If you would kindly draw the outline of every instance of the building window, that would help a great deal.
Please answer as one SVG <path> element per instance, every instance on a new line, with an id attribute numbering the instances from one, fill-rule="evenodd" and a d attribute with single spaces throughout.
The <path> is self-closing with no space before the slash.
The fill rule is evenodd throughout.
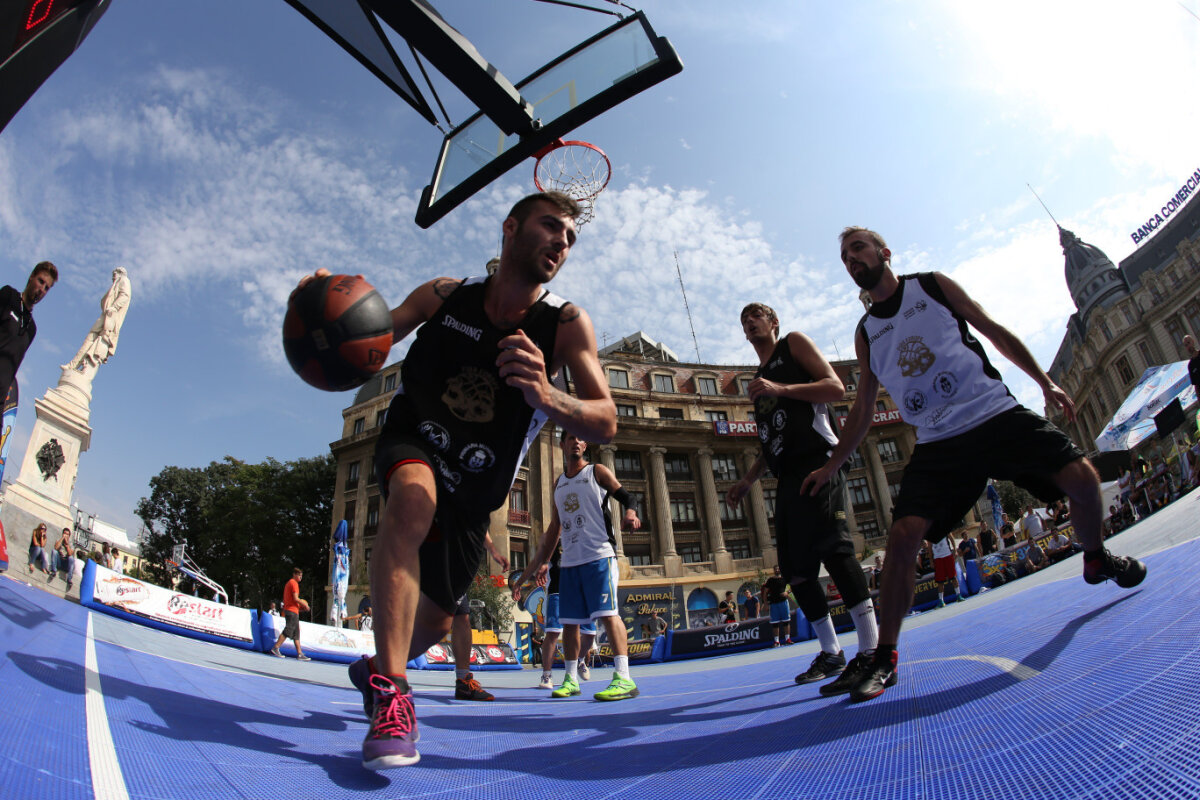
<path id="1" fill-rule="evenodd" d="M 705 410 L 706 417 L 709 422 L 726 421 L 728 420 L 728 414 L 724 411 Z"/>
<path id="2" fill-rule="evenodd" d="M 896 475 L 892 476 L 888 476 L 888 489 L 890 498 L 894 502 L 899 495 L 901 486 L 901 475 Z"/>
<path id="3" fill-rule="evenodd" d="M 849 471 L 850 470 L 860 469 L 864 467 L 865 462 L 860 450 L 856 449 L 851 454 L 847 462 Z"/>
<path id="4" fill-rule="evenodd" d="M 623 404 L 616 404 L 617 416 L 622 417 L 637 417 L 636 406 Z"/>
<path id="5" fill-rule="evenodd" d="M 884 463 L 893 463 L 901 460 L 901 455 L 896 441 L 892 439 L 885 439 L 877 442 L 877 450 L 881 460 Z"/>
<path id="6" fill-rule="evenodd" d="M 675 408 L 659 407 L 659 417 L 662 419 L 671 419 L 682 420 L 684 417 L 682 408 Z"/>
<path id="7" fill-rule="evenodd" d="M 365 417 L 357 417 L 352 424 L 352 435 L 363 433 L 365 429 Z"/>
<path id="8" fill-rule="evenodd" d="M 1165 326 L 1171 340 L 1175 346 L 1177 353 L 1186 358 L 1186 351 L 1182 344 L 1182 339 L 1185 333 L 1183 329 L 1179 316 L 1172 316 L 1166 320 Z"/>
<path id="9" fill-rule="evenodd" d="M 749 542 L 744 539 L 739 539 L 726 542 L 727 549 L 733 559 L 747 559 L 751 557 L 751 552 Z"/>
<path id="10" fill-rule="evenodd" d="M 1130 326 L 1134 326 L 1136 321 L 1130 305 L 1128 304 L 1122 306 L 1122 311 L 1125 319 L 1128 325 Z"/>
<path id="11" fill-rule="evenodd" d="M 1146 342 L 1144 340 L 1138 342 L 1138 347 L 1144 363 L 1146 367 L 1152 366 L 1153 362 L 1149 348 Z"/>
<path id="12" fill-rule="evenodd" d="M 375 427 L 382 427 L 386 420 L 386 416 L 387 410 L 385 409 L 377 412 L 375 420 Z"/>
<path id="13" fill-rule="evenodd" d="M 391 392 L 395 390 L 396 384 L 397 373 L 393 372 L 384 377 L 384 386 L 383 388 L 384 392 Z"/>
<path id="14" fill-rule="evenodd" d="M 364 549 L 364 565 L 369 565 L 372 555 L 372 547 L 368 547 Z"/>
<path id="15" fill-rule="evenodd" d="M 364 532 L 366 536 L 373 536 L 378 526 L 380 501 L 379 494 L 368 499 L 368 504 L 366 524 Z"/>
<path id="16" fill-rule="evenodd" d="M 527 565 L 527 543 L 523 540 L 518 540 L 510 538 L 510 551 L 509 555 L 510 565 L 510 569 L 523 570 Z"/>
<path id="17" fill-rule="evenodd" d="M 367 469 L 366 484 L 368 487 L 377 485 L 377 475 L 373 464 L 370 464 Z"/>
<path id="18" fill-rule="evenodd" d="M 347 524 L 347 529 L 350 535 L 353 536 L 356 510 L 356 502 L 352 500 L 346 502 L 343 517 Z"/>
<path id="19" fill-rule="evenodd" d="M 1105 338 L 1106 342 L 1111 342 L 1113 337 L 1111 330 L 1106 320 L 1100 320 L 1100 326 L 1101 330 Z"/>
<path id="20" fill-rule="evenodd" d="M 614 455 L 614 470 L 618 478 L 643 478 L 643 471 L 639 453 L 634 451 L 616 451 Z"/>
<path id="21" fill-rule="evenodd" d="M 694 496 L 690 493 L 670 493 L 670 500 L 671 518 L 676 528 L 694 529 L 698 527 L 697 511 Z"/>
<path id="22" fill-rule="evenodd" d="M 875 408 L 876 412 L 886 412 L 888 409 L 885 401 L 881 400 L 876 400 Z"/>
<path id="23" fill-rule="evenodd" d="M 349 490 L 357 488 L 360 475 L 360 462 L 356 461 L 349 464 L 344 489 Z"/>
<path id="24" fill-rule="evenodd" d="M 653 377 L 653 390 L 657 392 L 666 393 L 674 393 L 675 391 L 673 376 L 664 374 L 655 374 Z"/>
<path id="25" fill-rule="evenodd" d="M 673 480 L 690 479 L 692 475 L 689 458 L 686 455 L 669 453 L 664 456 L 664 470 L 668 480 Z"/>
<path id="26" fill-rule="evenodd" d="M 852 503 L 855 506 L 871 505 L 872 500 L 866 478 L 861 477 L 859 478 L 852 478 L 847 481 L 847 486 L 849 490 Z"/>
<path id="27" fill-rule="evenodd" d="M 1200 303 L 1193 301 L 1186 304 L 1184 308 L 1183 313 L 1192 334 L 1196 337 L 1200 337 Z"/>
<path id="28" fill-rule="evenodd" d="M 652 564 L 650 552 L 648 545 L 626 545 L 625 550 L 625 554 L 629 561 L 631 566 L 648 566 Z"/>
<path id="29" fill-rule="evenodd" d="M 527 501 L 526 484 L 522 481 L 515 482 L 510 490 L 509 504 L 510 510 L 524 511 L 528 511 Z"/>
<path id="30" fill-rule="evenodd" d="M 869 539 L 878 538 L 880 534 L 878 522 L 874 519 L 857 521 L 858 531 L 864 538 Z"/>
<path id="31" fill-rule="evenodd" d="M 732 507 L 726 502 L 719 503 L 721 511 L 721 518 L 724 522 L 745 521 L 745 516 L 742 504 L 739 503 L 736 507 Z"/>
<path id="32" fill-rule="evenodd" d="M 848 407 L 844 406 L 835 406 L 833 410 L 834 415 L 839 431 L 844 425 L 845 419 L 847 418 L 849 411 Z"/>
<path id="33" fill-rule="evenodd" d="M 718 395 L 717 379 L 710 377 L 700 377 L 696 379 L 697 392 L 702 395 Z"/>
<path id="34" fill-rule="evenodd" d="M 1123 384 L 1127 385 L 1133 382 L 1134 378 L 1133 372 L 1128 360 L 1124 355 L 1117 359 L 1115 364 L 1118 374 Z"/>
<path id="35" fill-rule="evenodd" d="M 768 518 L 774 518 L 775 514 L 776 498 L 776 488 L 763 488 L 763 494 L 764 504 Z"/>
<path id="36" fill-rule="evenodd" d="M 718 454 L 713 456 L 712 461 L 713 476 L 715 480 L 728 481 L 735 481 L 740 477 L 735 456 L 728 454 Z"/>
<path id="37" fill-rule="evenodd" d="M 747 397 L 749 394 L 749 386 L 752 380 L 751 378 L 739 377 L 738 379 L 739 393 Z"/>
<path id="38" fill-rule="evenodd" d="M 610 369 L 608 375 L 609 386 L 613 388 L 625 389 L 629 389 L 629 381 L 628 372 L 622 370 Z"/>
<path id="39" fill-rule="evenodd" d="M 682 559 L 683 563 L 699 563 L 703 561 L 703 554 L 699 543 L 686 543 L 678 545 L 678 552 Z"/>
<path id="40" fill-rule="evenodd" d="M 649 517 L 644 493 L 639 491 L 629 491 L 633 501 L 633 508 L 638 517 L 641 522 L 641 526 L 639 530 L 643 533 L 650 532 L 652 525 Z"/>

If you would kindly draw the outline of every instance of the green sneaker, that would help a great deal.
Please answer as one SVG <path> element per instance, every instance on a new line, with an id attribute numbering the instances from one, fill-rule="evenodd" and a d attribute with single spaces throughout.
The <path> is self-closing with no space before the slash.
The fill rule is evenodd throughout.
<path id="1" fill-rule="evenodd" d="M 612 680 L 608 687 L 594 695 L 594 699 L 602 701 L 614 701 L 633 698 L 639 696 L 639 691 L 636 685 L 631 679 L 623 678 L 618 674 L 614 672 Z"/>
<path id="2" fill-rule="evenodd" d="M 561 686 L 551 692 L 551 696 L 555 698 L 563 698 L 575 695 L 579 695 L 581 691 L 576 680 L 569 675 L 566 675 Z"/>

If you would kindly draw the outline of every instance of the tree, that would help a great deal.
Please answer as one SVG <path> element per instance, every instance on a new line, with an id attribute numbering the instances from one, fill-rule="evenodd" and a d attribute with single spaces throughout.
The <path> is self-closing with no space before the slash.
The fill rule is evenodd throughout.
<path id="1" fill-rule="evenodd" d="M 167 467 L 150 481 L 151 495 L 139 501 L 136 512 L 148 529 L 142 549 L 146 572 L 153 581 L 169 586 L 170 570 L 166 562 L 175 543 L 186 542 L 188 556 L 241 605 L 262 608 L 272 599 L 278 599 L 295 565 L 306 573 L 300 594 L 311 601 L 313 621 L 323 621 L 326 603 L 323 588 L 328 576 L 332 504 L 336 465 L 331 455 L 282 463 L 272 459 L 252 465 L 230 457 L 202 468 Z"/>
<path id="2" fill-rule="evenodd" d="M 468 600 L 479 600 L 484 604 L 485 612 L 495 631 L 502 632 L 511 631 L 513 624 L 511 593 L 504 588 L 497 586 L 488 571 L 486 558 L 468 589 Z"/>
<path id="3" fill-rule="evenodd" d="M 1039 501 L 1028 491 L 1008 481 L 995 481 L 994 484 L 1000 496 L 1003 510 L 1014 524 L 1018 520 L 1027 504 L 1039 505 Z"/>

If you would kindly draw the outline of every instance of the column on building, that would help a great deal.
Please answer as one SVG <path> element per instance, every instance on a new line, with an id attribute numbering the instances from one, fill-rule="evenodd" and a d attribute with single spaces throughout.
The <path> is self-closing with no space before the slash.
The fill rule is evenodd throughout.
<path id="1" fill-rule="evenodd" d="M 659 446 L 648 447 L 650 466 L 650 483 L 654 496 L 655 533 L 660 555 L 667 578 L 682 575 L 682 560 L 676 552 L 670 510 L 670 496 L 667 484 L 664 463 L 666 448 Z"/>
<path id="2" fill-rule="evenodd" d="M 614 498 L 610 498 L 610 513 L 614 522 L 614 531 L 616 539 L 615 546 L 616 554 L 619 558 L 624 557 L 623 548 L 623 539 L 621 525 L 624 515 L 623 510 Z M 601 463 L 611 472 L 615 475 L 615 456 L 616 446 L 609 444 L 599 445 Z"/>
<path id="3" fill-rule="evenodd" d="M 771 535 L 769 519 L 767 514 L 761 481 L 754 481 L 747 495 L 750 507 L 750 520 L 759 551 L 762 555 L 765 568 L 770 569 L 777 563 L 777 550 L 771 539 Z M 759 448 L 746 448 L 743 452 L 743 474 L 747 473 L 757 459 L 761 452 Z"/>
<path id="4" fill-rule="evenodd" d="M 732 572 L 732 559 L 725 546 L 720 506 L 721 500 L 717 492 L 714 480 L 712 458 L 714 451 L 707 447 L 700 447 L 697 452 L 703 504 L 707 521 L 709 558 L 714 564 L 714 570 L 718 573 Z"/>
<path id="5" fill-rule="evenodd" d="M 889 529 L 892 523 L 891 506 L 891 501 L 888 482 L 878 451 L 879 435 L 871 432 L 866 438 L 865 445 L 869 477 L 869 484 L 875 484 L 872 488 L 872 495 L 876 507 L 882 516 L 885 530 Z"/>

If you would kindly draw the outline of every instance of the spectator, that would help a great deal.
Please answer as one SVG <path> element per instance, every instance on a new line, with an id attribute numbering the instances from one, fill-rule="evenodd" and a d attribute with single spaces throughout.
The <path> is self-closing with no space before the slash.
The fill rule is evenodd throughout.
<path id="1" fill-rule="evenodd" d="M 53 581 L 60 570 L 66 572 L 67 589 L 68 593 L 72 589 L 74 576 L 74 557 L 71 545 L 71 528 L 63 528 L 60 539 L 55 543 L 52 554 L 52 566 L 49 581 Z"/>
<path id="2" fill-rule="evenodd" d="M 1044 531 L 1041 518 L 1036 512 L 1031 503 L 1026 505 L 1025 512 L 1020 521 L 1021 527 L 1027 539 L 1031 539 L 1040 536 Z"/>
<path id="3" fill-rule="evenodd" d="M 870 588 L 875 591 L 879 590 L 880 577 L 882 573 L 883 563 L 882 556 L 876 555 L 874 558 L 874 565 L 871 569 L 870 580 Z"/>
<path id="4" fill-rule="evenodd" d="M 1007 513 L 1002 513 L 1002 523 L 1000 533 L 1003 547 L 1008 548 L 1016 545 L 1017 540 L 1014 525 L 1009 520 Z"/>
<path id="5" fill-rule="evenodd" d="M 1031 537 L 1027 538 L 1026 559 L 1033 567 L 1033 572 L 1044 568 L 1050 564 L 1049 563 L 1046 553 L 1038 543 Z"/>
<path id="6" fill-rule="evenodd" d="M 1188 365 L 1188 369 L 1190 380 L 1193 386 L 1200 394 L 1200 348 L 1197 347 L 1196 339 L 1190 334 L 1184 336 L 1182 342 L 1189 357 Z"/>
<path id="7" fill-rule="evenodd" d="M 1118 479 L 1119 501 L 1122 506 L 1128 505 L 1129 503 L 1132 490 L 1132 473 L 1127 466 L 1122 472 Z"/>
<path id="8" fill-rule="evenodd" d="M 996 552 L 999 548 L 997 535 L 995 531 L 991 530 L 986 521 L 981 521 L 978 536 L 978 544 L 981 556 Z"/>
<path id="9" fill-rule="evenodd" d="M 725 623 L 737 622 L 737 604 L 732 591 L 726 591 L 724 600 L 719 604 L 718 609 L 724 616 L 723 618 Z"/>
<path id="10" fill-rule="evenodd" d="M 830 581 L 827 585 L 826 590 L 826 598 L 828 602 L 841 602 L 842 597 L 834 582 Z"/>
<path id="11" fill-rule="evenodd" d="M 110 547 L 109 543 L 103 543 L 102 545 L 100 565 L 111 570 L 113 568 L 113 564 Z"/>
<path id="12" fill-rule="evenodd" d="M 648 628 L 650 637 L 656 637 L 665 634 L 668 629 L 668 625 L 666 621 L 661 618 L 657 610 L 653 610 L 649 621 Z"/>
<path id="13" fill-rule="evenodd" d="M 1052 504 L 1052 513 L 1055 529 L 1070 522 L 1070 510 L 1066 503 L 1059 499 Z"/>
<path id="14" fill-rule="evenodd" d="M 123 574 L 123 558 L 118 550 L 115 546 L 110 548 L 110 556 L 111 568 L 118 574 Z"/>
<path id="15" fill-rule="evenodd" d="M 309 607 L 307 602 L 299 596 L 299 583 L 303 576 L 303 572 L 299 567 L 293 569 L 293 576 L 285 585 L 283 597 L 283 606 L 285 621 L 285 626 L 271 651 L 276 657 L 284 658 L 279 648 L 286 639 L 292 639 L 297 653 L 297 659 L 303 661 L 312 660 L 303 653 L 300 642 L 299 615 L 301 610 L 307 611 Z"/>
<path id="16" fill-rule="evenodd" d="M 268 606 L 266 610 L 267 614 L 273 617 L 278 616 L 278 612 L 277 605 L 274 601 L 271 601 Z"/>
<path id="17" fill-rule="evenodd" d="M 958 601 L 965 600 L 960 591 L 959 584 L 957 578 L 953 534 L 948 534 L 943 539 L 932 543 L 925 541 L 923 549 L 928 551 L 934 566 L 934 580 L 937 586 L 937 608 L 945 606 L 944 594 L 947 584 L 951 585 Z"/>
<path id="18" fill-rule="evenodd" d="M 1050 563 L 1055 563 L 1073 554 L 1074 550 L 1070 540 L 1059 530 L 1048 542 L 1045 550 L 1046 556 Z"/>
<path id="19" fill-rule="evenodd" d="M 957 549 L 958 553 L 964 562 L 978 559 L 980 554 L 979 549 L 979 545 L 975 538 L 965 534 Z M 986 522 L 981 524 L 985 526 Z M 990 534 L 992 532 L 986 531 Z"/>
<path id="20" fill-rule="evenodd" d="M 791 590 L 789 584 L 781 576 L 780 568 L 777 564 L 774 568 L 774 573 L 764 584 L 761 591 L 763 600 L 770 610 L 770 619 L 774 629 L 775 640 L 773 646 L 789 645 L 793 643 L 790 637 L 791 623 L 791 612 L 788 600 Z"/>
<path id="21" fill-rule="evenodd" d="M 743 600 L 742 602 L 744 619 L 757 619 L 759 615 L 759 601 L 749 589 L 743 589 Z"/>
<path id="22" fill-rule="evenodd" d="M 46 554 L 47 526 L 42 522 L 32 531 L 28 554 L 28 570 L 32 575 L 35 566 L 48 576 L 52 575 Z"/>
<path id="23" fill-rule="evenodd" d="M 916 574 L 918 579 L 935 571 L 931 553 L 928 547 L 922 547 L 918 554 L 916 565 Z"/>

